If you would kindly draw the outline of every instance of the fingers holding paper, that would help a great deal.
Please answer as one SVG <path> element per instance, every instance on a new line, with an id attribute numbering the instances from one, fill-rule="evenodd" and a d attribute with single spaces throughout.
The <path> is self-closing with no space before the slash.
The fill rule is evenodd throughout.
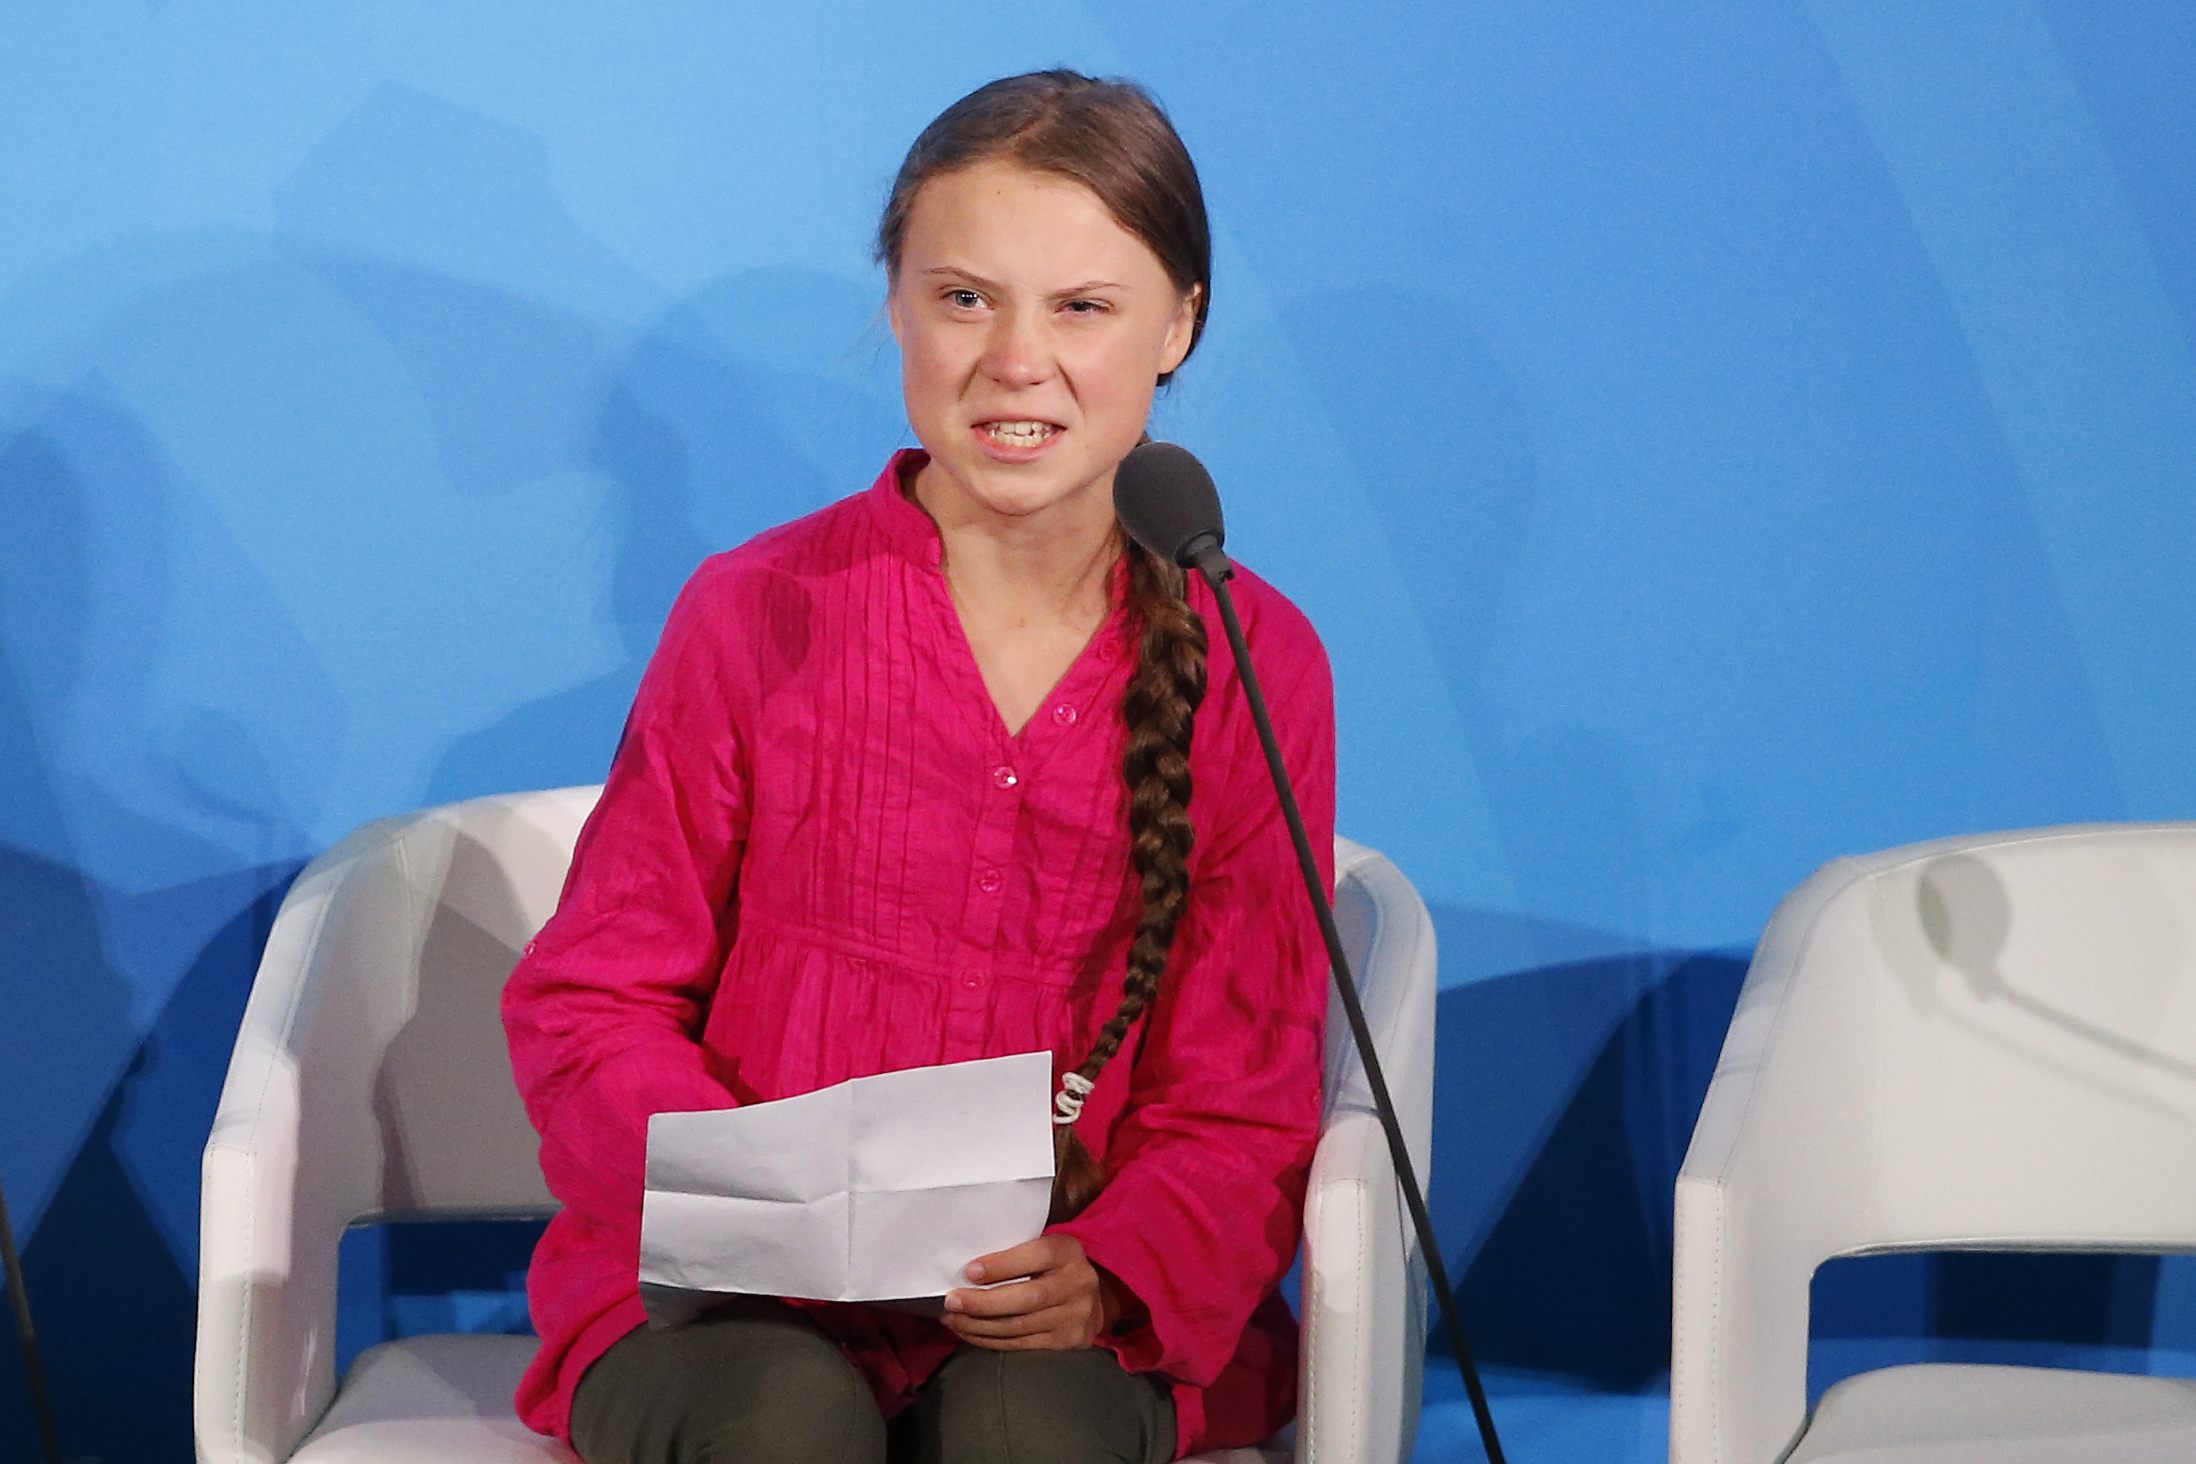
<path id="1" fill-rule="evenodd" d="M 1025 1243 L 978 1258 L 965 1269 L 970 1281 L 985 1288 L 950 1291 L 945 1300 L 945 1324 L 961 1339 L 975 1346 L 998 1350 L 1067 1350 L 1085 1347 L 1112 1322 L 1116 1309 L 1109 1278 L 1089 1261 L 1079 1240 L 1067 1234 L 1045 1234 Z"/>

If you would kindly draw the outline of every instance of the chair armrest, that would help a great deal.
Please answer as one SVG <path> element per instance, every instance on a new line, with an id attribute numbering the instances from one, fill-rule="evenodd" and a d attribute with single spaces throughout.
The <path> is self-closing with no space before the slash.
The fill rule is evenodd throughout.
<path id="1" fill-rule="evenodd" d="M 415 958 L 423 933 L 414 872 L 397 841 L 406 828 L 423 827 L 429 850 L 450 842 L 440 828 L 415 816 L 365 825 L 312 863 L 293 885 L 274 922 L 244 1015 L 202 1164 L 199 1319 L 194 1374 L 194 1430 L 200 1464 L 256 1464 L 288 1458 L 335 1393 L 334 1359 L 338 1250 L 345 1227 L 379 1208 L 382 1139 L 373 1106 L 374 1074 L 409 993 L 374 991 L 371 973 Z"/>
<path id="2" fill-rule="evenodd" d="M 265 1464 L 287 1458 L 334 1396 L 333 1266 L 289 1266 L 289 1257 L 311 1257 L 320 1247 L 300 1243 L 288 1197 L 295 1187 L 295 1154 L 221 1139 L 217 1134 L 204 1156 L 197 1360 L 194 1372 L 194 1428 L 199 1464 Z"/>
<path id="3" fill-rule="evenodd" d="M 299 1234 L 308 1217 L 297 1208 L 301 1095 L 295 1046 L 309 1004 L 311 956 L 347 875 L 353 841 L 346 841 L 303 872 L 285 900 L 270 937 L 237 1040 L 202 1163 L 199 1296 L 194 1382 L 194 1434 L 199 1464 L 258 1464 L 287 1458 L 334 1395 L 335 1246 L 324 1238 Z"/>
<path id="4" fill-rule="evenodd" d="M 1353 1110 L 1340 1115 L 1323 1131 L 1312 1166 L 1306 1208 L 1303 1328 L 1297 1454 L 1298 1464 L 1396 1464 L 1409 1457 L 1415 1438 L 1422 1386 L 1426 1296 L 1425 1268 L 1400 1197 L 1383 1130 L 1375 1114 Z"/>
<path id="5" fill-rule="evenodd" d="M 1769 1464 L 1787 1451 L 1805 1426 L 1809 1287 L 1815 1267 L 1852 1247 L 1866 1231 L 1858 1221 L 1868 1186 L 1872 1060 L 1866 998 L 1839 976 L 1839 961 L 1870 942 L 1867 900 L 1852 897 L 1866 871 L 1854 860 L 1829 864 L 1791 893 L 1772 916 L 1752 964 L 1674 1190 L 1671 1464 Z"/>

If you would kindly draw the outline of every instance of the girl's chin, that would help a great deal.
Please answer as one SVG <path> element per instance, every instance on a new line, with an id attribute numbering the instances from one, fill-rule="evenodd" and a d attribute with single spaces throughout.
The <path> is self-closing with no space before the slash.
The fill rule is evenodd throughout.
<path id="1" fill-rule="evenodd" d="M 1110 494 L 1103 469 L 1085 474 L 1084 467 L 1062 458 L 1028 463 L 1003 463 L 983 455 L 971 461 L 948 465 L 937 487 L 979 509 L 1008 518 L 1027 518 L 1097 493 L 1105 497 L 1110 512 Z"/>

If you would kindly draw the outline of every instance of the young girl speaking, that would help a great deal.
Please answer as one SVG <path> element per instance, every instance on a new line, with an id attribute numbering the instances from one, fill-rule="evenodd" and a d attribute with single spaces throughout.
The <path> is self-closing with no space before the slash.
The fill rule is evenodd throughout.
<path id="1" fill-rule="evenodd" d="M 539 1246 L 528 1285 L 542 1347 L 518 1400 L 533 1427 L 568 1438 L 589 1464 L 725 1461 L 1157 1461 L 1269 1437 L 1294 1411 L 1296 1327 L 1274 1289 L 1293 1259 L 1320 1105 L 1326 961 L 1226 643 L 1208 644 L 1209 590 L 1125 540 L 1111 508 L 1114 468 L 1143 435 L 1154 394 L 1196 347 L 1210 301 L 1210 238 L 1195 169 L 1164 113 L 1135 86 L 1055 71 L 995 81 L 949 108 L 913 144 L 878 231 L 915 449 L 897 454 L 869 490 L 704 563 L 670 615 L 556 913 L 512 975 L 503 1003 L 515 1069 L 561 1210 Z M 778 1099 L 871 1073 L 1034 1050 L 1053 1052 L 1066 1125 L 1053 1222 L 1037 1240 L 972 1260 L 941 1321 L 872 1307 L 743 1297 L 673 1330 L 647 1328 L 636 1285 L 648 1116 Z M 1316 849 L 1332 848 L 1333 726 L 1328 666 L 1305 618 L 1261 580 L 1240 573 L 1236 596 Z"/>

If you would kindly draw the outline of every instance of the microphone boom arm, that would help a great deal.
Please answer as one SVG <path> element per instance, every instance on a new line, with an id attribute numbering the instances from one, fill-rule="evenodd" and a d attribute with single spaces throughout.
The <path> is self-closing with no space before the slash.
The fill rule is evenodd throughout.
<path id="1" fill-rule="evenodd" d="M 1329 957 L 1332 973 L 1385 1135 L 1400 1188 L 1410 1214 L 1490 1464 L 1506 1464 L 1473 1354 L 1463 1330 L 1445 1267 L 1335 922 L 1329 892 L 1324 888 L 1227 583 L 1234 571 L 1213 534 L 1184 546 L 1180 557 L 1194 563 L 1213 591 Z"/>
<path id="2" fill-rule="evenodd" d="M 55 1418 L 48 1392 L 28 1302 L 21 1262 L 7 1211 L 4 1189 L 0 1189 L 0 1274 L 10 1298 L 37 1426 L 47 1464 L 62 1464 L 63 1457 Z"/>

